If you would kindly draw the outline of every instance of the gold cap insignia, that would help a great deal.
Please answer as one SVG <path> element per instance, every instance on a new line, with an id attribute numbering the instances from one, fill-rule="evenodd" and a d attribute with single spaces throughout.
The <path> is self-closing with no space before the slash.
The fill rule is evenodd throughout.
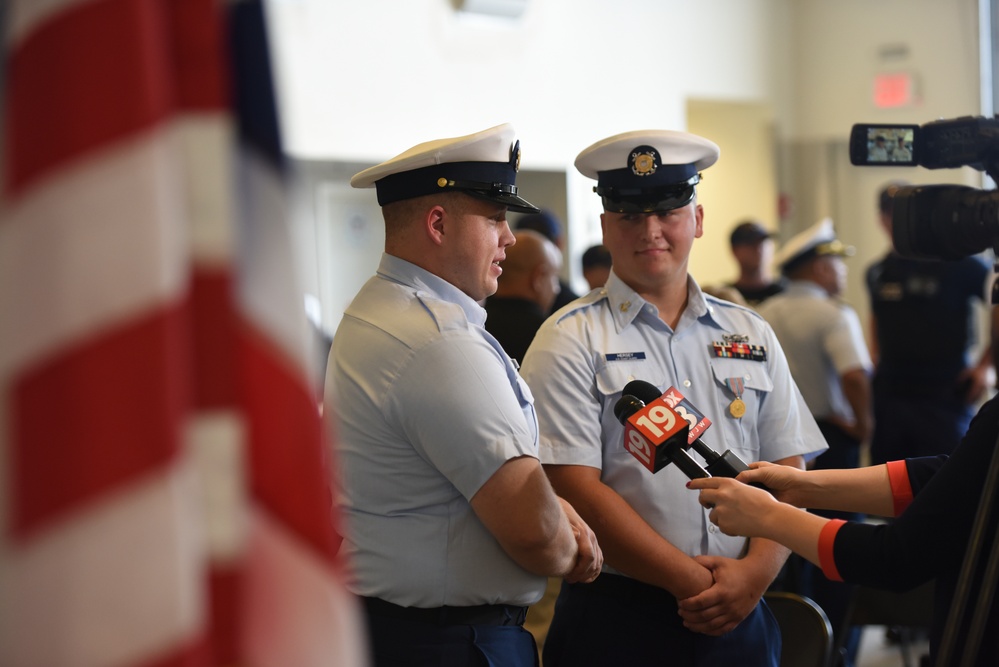
<path id="1" fill-rule="evenodd" d="M 648 176 L 654 174 L 660 165 L 661 161 L 658 151 L 654 148 L 650 146 L 641 146 L 634 149 L 629 156 L 629 165 L 633 174 L 637 176 Z"/>

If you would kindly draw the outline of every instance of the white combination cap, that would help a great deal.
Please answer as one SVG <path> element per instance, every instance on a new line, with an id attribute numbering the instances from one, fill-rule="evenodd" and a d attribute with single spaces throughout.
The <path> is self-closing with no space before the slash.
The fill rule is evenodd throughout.
<path id="1" fill-rule="evenodd" d="M 593 190 L 602 197 L 605 210 L 620 212 L 647 212 L 676 209 L 686 205 L 693 199 L 695 185 L 700 181 L 700 171 L 714 164 L 719 157 L 720 149 L 716 144 L 702 137 L 685 132 L 666 130 L 641 130 L 616 135 L 597 142 L 582 151 L 575 160 L 575 166 L 580 173 L 598 181 Z"/>
<path id="2" fill-rule="evenodd" d="M 535 213 L 540 209 L 518 196 L 515 182 L 520 162 L 520 151 L 513 127 L 509 124 L 503 124 L 483 131 L 461 137 L 433 140 L 415 146 L 395 157 L 360 172 L 351 178 L 351 185 L 356 188 L 375 187 L 379 204 L 383 206 L 390 203 L 436 193 L 455 191 L 503 205 L 514 212 Z"/>
<path id="3" fill-rule="evenodd" d="M 824 218 L 810 227 L 795 235 L 785 243 L 775 255 L 774 262 L 780 269 L 782 273 L 787 273 L 810 259 L 821 256 L 838 256 L 842 257 L 851 256 L 855 253 L 855 248 L 844 244 L 837 239 L 832 220 L 828 218 Z"/>

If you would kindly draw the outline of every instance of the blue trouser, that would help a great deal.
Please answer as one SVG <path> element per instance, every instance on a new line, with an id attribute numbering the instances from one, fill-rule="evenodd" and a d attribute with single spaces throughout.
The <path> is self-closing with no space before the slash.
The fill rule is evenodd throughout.
<path id="1" fill-rule="evenodd" d="M 750 667 L 778 667 L 780 658 L 781 636 L 777 622 L 763 600 L 739 626 L 721 637 L 713 637 L 693 632 L 683 627 L 675 598 L 665 591 L 628 578 L 610 574 L 603 574 L 592 584 L 564 584 L 556 604 L 554 617 L 543 650 L 544 667 L 654 666 L 731 667 L 738 665 Z"/>
<path id="2" fill-rule="evenodd" d="M 519 625 L 442 625 L 389 617 L 368 613 L 367 619 L 373 667 L 508 667 L 538 667 L 538 651 L 532 634 Z"/>
<path id="3" fill-rule="evenodd" d="M 907 397 L 879 391 L 876 385 L 873 397 L 875 426 L 871 444 L 871 463 L 875 464 L 915 457 L 949 454 L 955 449 L 967 431 L 976 408 L 953 396 Z"/>

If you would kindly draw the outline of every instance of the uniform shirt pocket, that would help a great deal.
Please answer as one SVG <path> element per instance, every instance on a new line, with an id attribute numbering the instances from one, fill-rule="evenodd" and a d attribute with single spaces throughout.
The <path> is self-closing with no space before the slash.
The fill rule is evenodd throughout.
<path id="1" fill-rule="evenodd" d="M 767 393 L 773 390 L 773 382 L 766 370 L 765 366 L 762 362 L 743 359 L 725 358 L 714 358 L 710 363 L 713 375 L 718 383 L 724 386 L 729 386 L 732 378 L 740 378 L 745 389 Z"/>
<path id="2" fill-rule="evenodd" d="M 605 399 L 622 394 L 625 386 L 633 380 L 644 380 L 662 389 L 664 375 L 655 365 L 647 360 L 639 361 L 618 361 L 606 362 L 602 368 L 598 368 L 596 374 L 596 389 Z"/>

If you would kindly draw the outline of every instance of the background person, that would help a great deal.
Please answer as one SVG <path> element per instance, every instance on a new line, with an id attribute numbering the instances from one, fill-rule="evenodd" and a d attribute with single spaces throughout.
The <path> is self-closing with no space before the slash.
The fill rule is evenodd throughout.
<path id="1" fill-rule="evenodd" d="M 952 452 L 968 429 L 976 405 L 992 382 L 992 339 L 981 342 L 976 335 L 977 311 L 990 301 L 991 272 L 980 256 L 973 256 L 954 261 L 939 261 L 904 258 L 892 248 L 867 269 L 865 282 L 870 300 L 870 337 L 875 365 L 873 382 L 874 430 L 871 446 L 871 463 Z M 894 182 L 881 189 L 878 200 L 880 222 L 890 239 L 892 234 L 893 197 L 903 182 Z M 977 357 L 971 358 L 976 344 L 983 349 Z"/>
<path id="2" fill-rule="evenodd" d="M 515 224 L 516 230 L 527 229 L 532 230 L 542 234 L 556 246 L 560 252 L 565 253 L 565 240 L 562 225 L 555 213 L 549 210 L 542 210 L 535 213 L 529 213 L 518 218 Z M 559 278 L 560 290 L 553 304 L 550 312 L 553 313 L 579 296 L 571 287 L 568 282 Z"/>
<path id="3" fill-rule="evenodd" d="M 476 303 L 495 292 L 506 248 L 516 241 L 506 221 L 506 209 L 530 211 L 535 207 L 517 195 L 515 180 L 520 151 L 511 126 L 501 125 L 472 135 L 424 143 L 352 177 L 353 187 L 375 187 L 385 221 L 385 251 L 377 271 L 347 308 L 333 341 L 326 394 L 336 406 L 340 436 L 335 447 L 342 474 L 340 503 L 345 519 L 343 550 L 352 567 L 349 588 L 363 599 L 375 665 L 536 665 L 535 639 L 522 627 L 527 607 L 541 598 L 549 575 L 586 582 L 598 575 L 603 559 L 592 532 L 567 503 L 556 497 L 538 461 L 537 420 L 529 394 L 512 361 L 484 329 L 485 311 Z"/>
<path id="4" fill-rule="evenodd" d="M 612 265 L 612 260 L 609 250 L 602 244 L 596 244 L 586 249 L 581 257 L 582 273 L 591 290 L 603 287 L 609 276 Z"/>
<path id="5" fill-rule="evenodd" d="M 783 291 L 785 284 L 782 279 L 773 277 L 772 264 L 774 256 L 774 247 L 773 234 L 764 228 L 762 224 L 754 220 L 746 220 L 735 226 L 730 235 L 730 245 L 731 251 L 738 265 L 739 275 L 730 285 L 736 289 L 748 305 L 754 308 L 767 299 Z"/>
<path id="6" fill-rule="evenodd" d="M 845 288 L 847 271 L 844 257 L 853 254 L 854 249 L 843 244 L 836 236 L 831 219 L 824 219 L 789 239 L 774 259 L 788 282 L 786 290 L 762 304 L 758 311 L 772 326 L 786 353 L 791 372 L 830 449 L 811 462 L 814 468 L 852 468 L 860 465 L 861 446 L 870 436 L 872 426 L 870 377 L 872 364 L 858 316 L 850 306 L 838 300 Z M 844 626 L 853 589 L 840 583 L 831 582 L 806 562 L 800 570 L 795 591 L 812 599 L 824 609 L 836 633 Z M 846 648 L 847 665 L 853 665 L 860 640 L 860 629 L 856 628 L 841 642 Z M 857 521 L 862 518 L 854 514 L 825 512 L 824 516 Z"/>
<path id="7" fill-rule="evenodd" d="M 541 425 L 542 460 L 554 486 L 595 529 L 608 559 L 604 572 L 590 588 L 563 584 L 544 650 L 545 667 L 564 665 L 777 665 L 780 651 L 779 628 L 760 600 L 788 553 L 770 541 L 724 538 L 708 523 L 703 509 L 683 487 L 686 478 L 671 464 L 654 476 L 623 447 L 623 428 L 613 411 L 626 383 L 639 378 L 664 390 L 674 385 L 714 422 L 705 438 L 720 451 L 731 449 L 745 460 L 769 459 L 803 467 L 803 457 L 826 447 L 793 382 L 778 341 L 765 321 L 751 310 L 704 295 L 688 273 L 688 259 L 695 240 L 702 235 L 704 211 L 694 196 L 701 172 L 718 160 L 719 148 L 707 139 L 683 132 L 650 129 L 613 136 L 582 150 L 574 164 L 583 175 L 594 179 L 605 210 L 601 217 L 603 240 L 614 261 L 605 289 L 592 291 L 546 321 L 529 350 L 522 371 L 535 396 Z"/>
<path id="8" fill-rule="evenodd" d="M 508 355 L 519 363 L 523 361 L 526 352 L 538 329 L 547 317 L 560 289 L 558 276 L 562 260 L 561 253 L 546 237 L 532 230 L 517 230 L 514 234 L 516 243 L 506 249 L 506 257 L 501 264 L 502 272 L 499 278 L 496 293 L 486 298 L 484 306 L 487 314 L 485 327 L 499 342 Z"/>

